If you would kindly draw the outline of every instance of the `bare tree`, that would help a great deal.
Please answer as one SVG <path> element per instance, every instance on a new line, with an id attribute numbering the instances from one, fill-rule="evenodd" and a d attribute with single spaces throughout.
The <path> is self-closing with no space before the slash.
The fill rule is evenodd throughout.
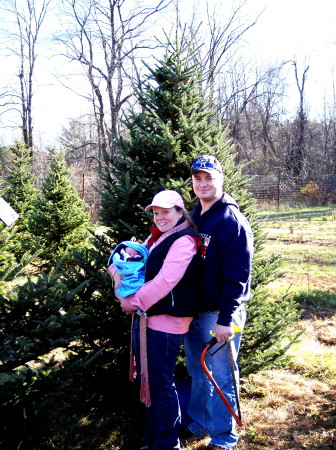
<path id="1" fill-rule="evenodd" d="M 70 166 L 81 160 L 97 160 L 97 143 L 96 130 L 94 118 L 90 115 L 80 116 L 76 118 L 70 119 L 68 126 L 63 128 L 62 133 L 59 139 L 61 147 L 65 152 L 65 159 Z"/>
<path id="2" fill-rule="evenodd" d="M 255 94 L 245 108 L 243 112 L 244 120 L 243 135 L 245 139 L 242 144 L 247 150 L 247 159 L 252 162 L 252 167 L 254 167 L 255 173 L 264 173 L 272 170 L 275 172 L 281 168 L 282 164 L 281 160 L 283 151 L 279 139 L 284 124 L 285 112 L 283 104 L 285 96 L 286 80 L 286 73 L 284 69 L 287 63 L 285 62 L 277 66 L 267 68 L 262 71 L 257 69 L 255 76 L 256 83 Z"/>
<path id="3" fill-rule="evenodd" d="M 307 144 L 305 138 L 307 126 L 307 115 L 305 107 L 305 85 L 309 66 L 306 66 L 303 70 L 302 75 L 300 80 L 297 62 L 293 61 L 294 72 L 295 76 L 296 84 L 299 94 L 299 104 L 296 118 L 293 123 L 293 138 L 291 144 L 288 149 L 287 167 L 294 177 L 298 177 L 303 174 L 305 153 Z"/>
<path id="4" fill-rule="evenodd" d="M 188 14 L 190 18 L 187 25 L 189 30 L 190 38 L 193 44 L 196 62 L 201 62 L 204 70 L 205 78 L 205 88 L 208 92 L 208 96 L 211 101 L 219 101 L 215 94 L 223 78 L 227 72 L 227 68 L 232 66 L 232 61 L 244 44 L 244 36 L 257 22 L 263 11 L 256 14 L 254 18 L 244 16 L 244 7 L 248 0 L 235 0 L 232 2 L 220 1 L 213 2 L 209 0 L 198 2 L 188 5 Z M 180 23 L 180 14 L 178 10 L 176 22 L 182 30 L 186 26 Z M 177 9 L 180 7 L 180 2 L 176 1 Z"/>
<path id="5" fill-rule="evenodd" d="M 321 117 L 322 139 L 321 146 L 322 152 L 322 156 L 320 164 L 320 172 L 325 173 L 336 174 L 336 93 L 335 86 L 333 83 L 333 95 L 331 104 L 327 103 L 326 98 L 324 101 L 324 111 L 322 119 Z"/>
<path id="6" fill-rule="evenodd" d="M 251 20 L 242 18 L 242 13 L 246 0 L 233 3 L 232 11 L 223 19 L 219 11 L 225 11 L 227 14 L 227 6 L 225 3 L 216 4 L 215 9 L 210 10 L 208 0 L 207 3 L 207 22 L 210 38 L 204 63 L 208 70 L 207 83 L 210 89 L 210 98 L 214 99 L 215 80 L 217 75 L 221 73 L 224 67 L 234 55 L 239 47 L 242 45 L 243 37 L 247 32 L 251 28 L 256 24 L 261 14 L 260 12 L 256 18 Z"/>
<path id="7" fill-rule="evenodd" d="M 91 93 L 87 96 L 92 105 L 96 123 L 99 153 L 98 158 L 102 161 L 106 152 L 114 154 L 116 150 L 114 139 L 120 135 L 120 117 L 122 109 L 132 94 L 132 89 L 127 89 L 126 84 L 131 82 L 136 53 L 140 49 L 149 48 L 149 43 L 145 41 L 143 34 L 144 27 L 154 15 L 161 11 L 170 4 L 172 0 L 159 0 L 147 8 L 129 0 L 87 0 L 80 2 L 73 0 L 65 0 L 63 3 L 70 20 L 63 35 L 58 37 L 58 41 L 64 46 L 66 57 L 78 63 L 83 70 L 91 88 Z"/>
<path id="8" fill-rule="evenodd" d="M 13 18 L 7 24 L 6 30 L 4 32 L 8 40 L 8 48 L 11 54 L 15 56 L 17 60 L 17 72 L 18 85 L 11 87 L 6 94 L 7 101 L 5 106 L 7 111 L 11 109 L 19 112 L 21 119 L 21 125 L 23 140 L 26 146 L 33 152 L 33 106 L 34 84 L 34 74 L 36 66 L 37 55 L 37 50 L 39 35 L 49 7 L 50 0 L 24 0 L 20 1 L 16 0 L 7 0 L 1 6 L 2 12 Z"/>
<path id="9" fill-rule="evenodd" d="M 228 126 L 230 137 L 234 139 L 237 145 L 238 157 L 254 163 L 261 159 L 265 162 L 276 158 L 277 146 L 274 131 L 274 124 L 279 123 L 283 114 L 282 102 L 284 97 L 285 82 L 282 72 L 284 63 L 274 67 L 259 68 L 254 66 L 250 67 L 245 60 L 232 60 L 227 66 L 218 86 L 218 109 L 224 126 Z M 266 168 L 264 163 L 263 168 Z"/>

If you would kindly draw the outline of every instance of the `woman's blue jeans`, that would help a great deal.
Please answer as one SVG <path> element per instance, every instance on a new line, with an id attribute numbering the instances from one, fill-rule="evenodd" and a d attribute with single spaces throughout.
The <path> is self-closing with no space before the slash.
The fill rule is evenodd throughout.
<path id="1" fill-rule="evenodd" d="M 179 435 L 181 420 L 181 416 L 179 402 L 175 384 L 174 375 L 177 359 L 184 334 L 173 334 L 157 331 L 147 328 L 147 347 L 148 371 L 151 401 L 151 406 L 146 408 L 147 420 L 147 434 L 146 439 L 152 450 L 173 449 L 180 449 Z M 134 341 L 135 353 L 138 366 L 140 360 L 139 355 L 139 317 L 134 320 Z"/>
<path id="2" fill-rule="evenodd" d="M 211 338 L 210 331 L 215 329 L 219 311 L 200 313 L 198 318 L 192 321 L 189 331 L 185 336 L 184 342 L 188 372 L 192 378 L 191 398 L 189 403 L 188 414 L 191 421 L 189 427 L 192 432 L 199 436 L 207 434 L 211 437 L 210 443 L 219 447 L 232 448 L 237 444 L 238 440 L 235 421 L 211 383 L 202 369 L 200 363 L 200 357 L 205 345 Z M 227 344 L 212 356 L 208 353 L 205 358 L 205 362 L 210 372 L 221 390 L 233 408 L 237 413 L 237 408 L 228 352 Z M 231 340 L 231 345 L 234 363 L 234 371 L 238 391 L 239 389 L 239 373 L 237 361 L 241 337 L 241 333 L 236 333 Z M 243 330 L 246 320 L 246 310 L 242 306 L 233 316 L 233 322 Z M 211 353 L 215 350 L 216 346 L 211 349 Z"/>

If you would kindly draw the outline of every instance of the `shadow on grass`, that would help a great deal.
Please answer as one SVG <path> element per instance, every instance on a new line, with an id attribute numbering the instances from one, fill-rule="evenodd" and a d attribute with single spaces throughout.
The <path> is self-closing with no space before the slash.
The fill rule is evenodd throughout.
<path id="1" fill-rule="evenodd" d="M 336 292 L 331 291 L 317 290 L 310 290 L 306 291 L 301 291 L 293 295 L 293 299 L 303 308 L 306 313 L 313 313 L 317 317 L 324 317 L 335 314 L 336 306 Z"/>
<path id="2" fill-rule="evenodd" d="M 278 220 L 299 219 L 297 218 L 306 219 L 310 219 L 321 217 L 325 217 L 331 216 L 334 214 L 335 208 L 331 208 L 329 209 L 320 209 L 322 210 L 313 209 L 294 211 L 274 213 L 267 214 L 263 215 L 265 220 L 272 220 L 276 219 Z"/>
<path id="3" fill-rule="evenodd" d="M 141 447 L 140 438 L 144 430 L 145 417 L 143 405 L 139 403 L 138 386 L 125 380 L 121 382 L 112 379 L 114 374 L 106 372 L 103 376 L 95 377 L 88 373 L 75 376 L 52 390 L 46 389 L 39 398 L 25 406 L 25 418 L 19 408 L 17 412 L 20 416 L 15 424 L 10 422 L 9 411 L 6 411 L 7 417 L 2 414 L 2 427 L 5 421 L 11 428 L 6 430 L 8 438 L 5 442 L 3 432 L 0 446 L 1 450 L 73 450 L 77 449 L 94 450 L 135 450 Z M 332 393 L 328 392 L 326 397 L 321 398 L 312 415 L 309 404 L 303 399 L 304 408 L 298 407 L 296 424 L 291 423 L 277 424 L 259 418 L 257 423 L 253 418 L 245 421 L 240 442 L 236 450 L 267 449 L 282 449 L 286 450 L 299 448 L 334 449 L 332 431 L 335 427 L 335 405 L 332 399 Z M 263 387 L 265 395 L 269 392 L 270 387 L 266 382 Z M 251 395 L 252 401 L 256 393 L 254 389 Z M 289 406 L 289 412 L 294 409 Z M 201 447 L 187 447 L 196 449 Z M 248 431 L 255 430 L 254 434 Z"/>
<path id="4" fill-rule="evenodd" d="M 144 428 L 144 407 L 139 402 L 138 387 L 136 383 L 129 383 L 126 376 L 126 380 L 122 382 L 115 380 L 111 372 L 98 377 L 92 376 L 88 373 L 79 374 L 56 386 L 47 386 L 39 391 L 39 396 L 6 409 L 6 414 L 2 413 L 2 431 L 0 441 L 0 449 L 5 450 L 45 450 L 49 449 L 66 450 L 82 449 L 91 450 L 103 449 L 116 450 L 131 450 L 140 448 L 140 435 Z"/>

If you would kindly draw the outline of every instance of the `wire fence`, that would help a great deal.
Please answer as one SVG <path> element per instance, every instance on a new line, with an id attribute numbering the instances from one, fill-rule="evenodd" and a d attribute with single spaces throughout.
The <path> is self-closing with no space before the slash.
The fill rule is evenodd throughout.
<path id="1" fill-rule="evenodd" d="M 320 205 L 332 203 L 336 203 L 336 175 L 322 175 L 318 177 L 294 178 L 281 174 L 276 175 L 261 175 L 251 176 L 251 183 L 249 189 L 259 204 L 278 207 L 288 205 L 298 205 L 303 204 L 316 205 Z"/>
<path id="2" fill-rule="evenodd" d="M 336 204 L 336 175 L 321 175 L 320 177 L 308 178 L 293 178 L 282 175 L 252 175 L 249 190 L 253 195 L 260 207 L 273 207 L 307 205 L 313 205 Z M 78 170 L 72 176 L 72 182 L 85 202 L 86 209 L 90 214 L 93 221 L 98 220 L 101 201 L 99 190 L 101 189 L 101 180 L 97 172 L 91 168 L 91 170 L 84 171 Z"/>

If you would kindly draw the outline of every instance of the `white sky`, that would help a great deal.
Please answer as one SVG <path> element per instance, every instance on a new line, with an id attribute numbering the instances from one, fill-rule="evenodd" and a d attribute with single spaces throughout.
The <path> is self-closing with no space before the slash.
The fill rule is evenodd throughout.
<path id="1" fill-rule="evenodd" d="M 265 8 L 264 12 L 256 25 L 246 35 L 249 56 L 254 55 L 256 60 L 274 63 L 295 58 L 302 70 L 308 63 L 310 67 L 306 84 L 306 99 L 310 106 L 310 112 L 312 117 L 322 113 L 323 98 L 327 91 L 331 92 L 332 88 L 333 70 L 336 66 L 336 0 L 249 0 L 243 11 L 252 18 Z M 68 124 L 68 117 L 77 117 L 81 112 L 86 113 L 85 103 L 81 101 L 70 91 L 55 84 L 55 79 L 52 74 L 54 61 L 40 58 L 37 63 L 42 65 L 37 79 L 46 87 L 36 89 L 35 100 L 35 131 L 37 132 L 36 143 L 40 138 L 44 144 L 52 144 L 61 130 L 62 126 Z M 0 129 L 0 139 L 11 140 L 12 134 L 5 135 Z M 292 90 L 292 99 L 295 104 L 298 93 L 295 86 Z M 180 0 L 180 6 L 189 8 L 190 0 Z M 229 6 L 233 0 L 222 0 L 224 7 Z M 216 5 L 220 3 L 219 0 L 208 0 Z M 4 63 L 0 61 L 2 68 Z"/>
<path id="2" fill-rule="evenodd" d="M 301 74 L 305 66 L 309 65 L 306 86 L 306 96 L 311 108 L 311 116 L 321 113 L 323 102 L 323 98 L 327 91 L 332 92 L 333 72 L 336 67 L 336 0 L 252 0 L 253 8 L 262 9 L 265 4 L 266 9 L 256 26 L 250 31 L 249 38 L 251 52 L 255 52 L 256 59 L 268 61 L 294 59 L 301 65 Z M 298 95 L 297 90 L 293 89 L 293 96 Z"/>

